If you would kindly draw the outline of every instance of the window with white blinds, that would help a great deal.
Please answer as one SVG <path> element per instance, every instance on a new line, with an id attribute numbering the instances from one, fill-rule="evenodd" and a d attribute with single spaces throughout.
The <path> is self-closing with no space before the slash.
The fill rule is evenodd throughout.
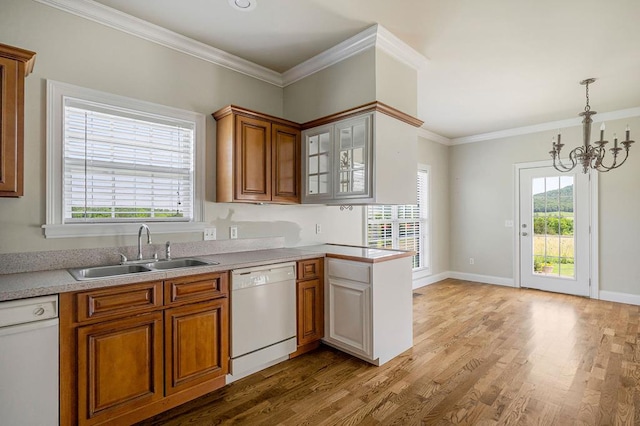
<path id="1" fill-rule="evenodd" d="M 203 114 L 85 88 L 65 83 L 47 80 L 47 219 L 43 227 L 46 238 L 53 238 L 136 234 L 141 223 L 150 223 L 154 232 L 166 233 L 185 232 L 202 232 L 205 225 L 202 221 L 204 206 L 204 172 L 205 118 Z"/>
<path id="2" fill-rule="evenodd" d="M 367 207 L 367 244 L 370 247 L 387 248 L 416 251 L 416 255 L 413 258 L 413 270 L 429 268 L 428 224 L 428 170 L 420 169 L 417 174 L 417 205 L 373 205 Z"/>
<path id="3" fill-rule="evenodd" d="M 169 221 L 189 221 L 193 219 L 194 157 L 194 123 L 114 109 L 107 106 L 66 98 L 64 109 L 64 159 L 64 222 Z"/>

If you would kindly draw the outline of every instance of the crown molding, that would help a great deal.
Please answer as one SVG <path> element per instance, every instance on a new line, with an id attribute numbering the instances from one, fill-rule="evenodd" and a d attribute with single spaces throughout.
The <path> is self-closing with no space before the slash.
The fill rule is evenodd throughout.
<path id="1" fill-rule="evenodd" d="M 485 141 L 536 133 L 581 125 L 581 118 L 577 117 L 575 118 L 555 121 L 533 125 L 474 135 L 451 139 L 451 145 L 458 145 Z M 640 116 L 640 106 L 632 108 L 597 114 L 593 116 L 593 122 L 596 123 Z"/>
<path id="2" fill-rule="evenodd" d="M 415 69 L 421 69 L 428 63 L 427 59 L 380 25 L 376 24 L 348 39 L 281 74 L 272 70 L 195 40 L 91 0 L 33 0 L 40 3 L 104 25 L 198 58 L 235 71 L 280 87 L 284 87 L 372 47 L 378 47 L 392 56 Z"/>
<path id="3" fill-rule="evenodd" d="M 418 136 L 423 138 L 429 140 L 448 146 L 451 145 L 451 139 L 448 138 L 433 132 L 421 126 L 418 130 Z"/>
<path id="4" fill-rule="evenodd" d="M 376 46 L 378 47 L 398 60 L 415 69 L 416 70 L 421 70 L 425 68 L 429 62 L 427 58 L 412 48 L 407 44 L 382 26 L 377 23 L 377 35 Z"/>
<path id="5" fill-rule="evenodd" d="M 329 49 L 282 73 L 283 87 L 291 84 L 370 48 L 378 47 L 400 61 L 417 70 L 423 69 L 429 61 L 427 59 L 379 24 L 376 24 Z"/>
<path id="6" fill-rule="evenodd" d="M 287 86 L 350 57 L 355 55 L 376 45 L 377 33 L 377 25 L 374 25 L 352 37 L 325 51 L 293 67 L 282 74 L 283 86 Z"/>
<path id="7" fill-rule="evenodd" d="M 35 0 L 35 1 L 127 33 L 195 57 L 252 77 L 280 87 L 283 87 L 281 74 L 236 56 L 161 27 L 90 0 Z"/>

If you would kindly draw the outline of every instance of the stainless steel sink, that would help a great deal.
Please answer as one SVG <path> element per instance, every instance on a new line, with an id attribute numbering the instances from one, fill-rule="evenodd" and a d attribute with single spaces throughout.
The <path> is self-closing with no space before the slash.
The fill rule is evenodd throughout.
<path id="1" fill-rule="evenodd" d="M 180 258 L 182 259 L 161 260 L 151 263 L 144 265 L 152 269 L 159 270 L 164 270 L 180 268 L 199 266 L 210 265 L 217 265 L 219 262 L 211 262 L 193 258 Z"/>
<path id="2" fill-rule="evenodd" d="M 68 269 L 69 271 L 74 278 L 81 281 L 89 279 L 102 278 L 114 276 L 132 274 L 146 272 L 151 272 L 150 268 L 144 265 L 134 264 L 128 265 L 117 265 L 96 267 Z"/>
<path id="3" fill-rule="evenodd" d="M 160 260 L 143 264 L 139 263 L 105 266 L 82 268 L 77 268 L 69 269 L 69 271 L 74 278 L 79 281 L 125 275 L 174 269 L 185 268 L 208 265 L 216 265 L 220 262 L 207 261 L 195 258 L 179 258 L 170 260 Z"/>

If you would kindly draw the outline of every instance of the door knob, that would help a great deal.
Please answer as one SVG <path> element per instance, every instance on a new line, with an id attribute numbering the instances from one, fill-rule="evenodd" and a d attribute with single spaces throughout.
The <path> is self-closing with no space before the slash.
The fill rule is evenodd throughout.
<path id="1" fill-rule="evenodd" d="M 522 236 L 526 236 L 529 234 L 526 232 L 522 232 L 521 236 L 522 234 Z"/>

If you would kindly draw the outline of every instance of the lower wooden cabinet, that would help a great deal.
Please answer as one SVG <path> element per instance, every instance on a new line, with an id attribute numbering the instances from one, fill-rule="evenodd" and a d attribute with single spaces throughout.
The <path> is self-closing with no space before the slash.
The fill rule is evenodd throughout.
<path id="1" fill-rule="evenodd" d="M 324 263 L 322 258 L 300 261 L 297 265 L 297 351 L 290 355 L 291 358 L 305 353 L 318 347 L 320 343 L 320 339 L 324 338 L 324 278 L 323 267 Z"/>
<path id="2" fill-rule="evenodd" d="M 92 425 L 107 421 L 111 418 L 159 400 L 163 399 L 163 360 L 162 313 L 158 312 L 137 317 L 94 324 L 78 328 L 78 407 L 81 424 Z"/>
<path id="3" fill-rule="evenodd" d="M 166 366 L 165 377 L 167 394 L 172 394 L 189 387 L 212 379 L 228 373 L 228 299 L 224 298 L 210 303 L 187 305 L 165 310 L 165 346 Z"/>
<path id="4" fill-rule="evenodd" d="M 71 293 L 60 294 L 60 425 L 130 425 L 224 386 L 229 362 L 229 325 L 228 272 L 196 275 L 172 280 L 142 283 Z"/>
<path id="5" fill-rule="evenodd" d="M 323 313 L 324 309 L 323 286 L 323 282 L 319 279 L 312 279 L 314 280 L 302 281 L 297 284 L 297 307 L 298 311 L 297 326 L 298 347 L 320 340 L 324 334 L 324 318 Z"/>

